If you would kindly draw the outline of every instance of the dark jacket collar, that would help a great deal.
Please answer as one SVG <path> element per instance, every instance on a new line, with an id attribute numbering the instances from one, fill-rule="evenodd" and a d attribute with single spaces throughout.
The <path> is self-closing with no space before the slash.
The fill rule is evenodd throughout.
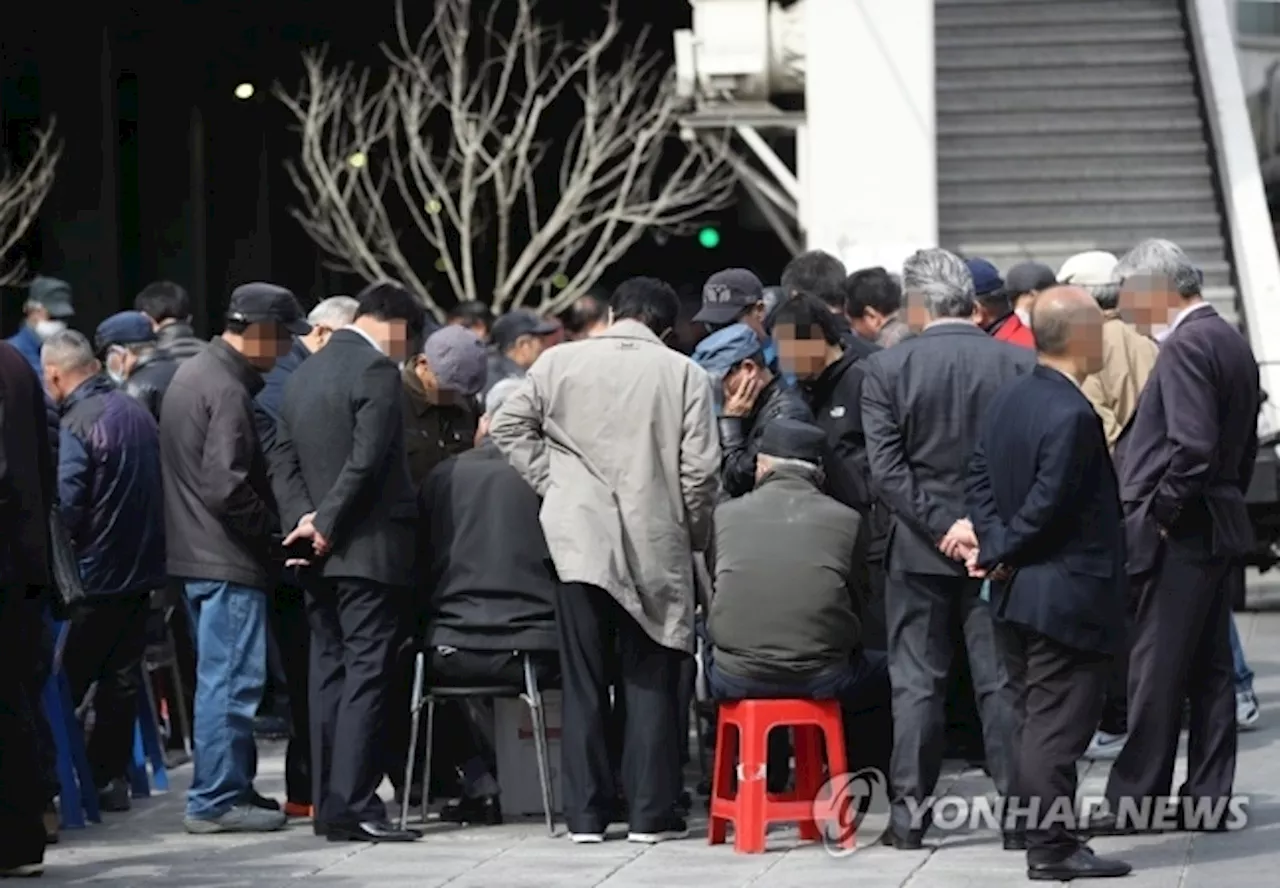
<path id="1" fill-rule="evenodd" d="M 756 486 L 757 491 L 766 487 L 781 490 L 820 492 L 820 473 L 799 466 L 783 465 L 776 467 L 761 478 Z"/>
<path id="2" fill-rule="evenodd" d="M 210 352 L 213 359 L 217 361 L 234 377 L 244 385 L 251 397 L 256 395 L 264 386 L 263 375 L 248 363 L 244 356 L 230 346 L 219 336 L 210 341 Z"/>
<path id="3" fill-rule="evenodd" d="M 108 379 L 101 374 L 97 374 L 84 381 L 71 392 L 58 406 L 61 414 L 65 414 L 77 403 L 93 395 L 113 391 L 114 387 Z"/>
<path id="4" fill-rule="evenodd" d="M 1010 318 L 1016 317 L 1016 315 L 1012 310 L 1006 314 L 988 324 L 986 327 L 982 328 L 988 335 L 995 336 L 1004 325 L 1009 322 Z"/>
<path id="5" fill-rule="evenodd" d="M 834 395 L 844 374 L 856 363 L 865 356 L 846 344 L 841 357 L 823 370 L 821 374 L 803 385 L 810 396 L 811 405 L 825 406 Z"/>
<path id="6" fill-rule="evenodd" d="M 175 322 L 159 328 L 156 334 L 157 347 L 162 348 L 170 345 L 180 339 L 196 339 L 192 326 L 185 322 Z"/>
<path id="7" fill-rule="evenodd" d="M 989 335 L 975 324 L 957 319 L 941 319 L 941 323 L 935 323 L 925 328 L 917 335 L 925 337 L 959 335 L 978 336 L 984 337 Z"/>

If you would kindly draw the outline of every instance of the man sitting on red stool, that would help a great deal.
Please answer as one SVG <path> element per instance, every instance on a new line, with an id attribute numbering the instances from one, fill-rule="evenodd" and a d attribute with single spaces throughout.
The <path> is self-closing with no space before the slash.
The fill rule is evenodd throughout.
<path id="1" fill-rule="evenodd" d="M 868 590 L 859 586 L 866 572 L 853 569 L 860 558 L 858 513 L 821 492 L 825 434 L 816 426 L 783 418 L 770 423 L 761 438 L 754 491 L 718 506 L 715 514 L 714 589 L 708 625 L 713 647 L 707 674 L 712 695 L 718 699 L 771 698 L 837 699 L 844 709 L 851 770 L 871 766 L 886 770 L 892 739 L 887 662 L 883 653 L 862 650 L 860 613 Z"/>

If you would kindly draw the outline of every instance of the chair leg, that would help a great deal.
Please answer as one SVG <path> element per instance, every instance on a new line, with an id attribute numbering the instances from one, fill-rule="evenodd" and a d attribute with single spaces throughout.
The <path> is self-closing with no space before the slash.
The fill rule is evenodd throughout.
<path id="1" fill-rule="evenodd" d="M 420 811 L 422 822 L 426 823 L 428 819 L 429 805 L 429 789 L 432 771 L 433 759 L 434 720 L 436 700 L 429 693 L 426 698 L 426 728 L 425 749 Z M 406 782 L 406 794 L 409 790 L 409 784 Z"/>
<path id="2" fill-rule="evenodd" d="M 402 793 L 399 829 L 404 830 L 407 826 L 414 767 L 415 763 L 419 724 L 422 706 L 424 656 L 422 652 L 418 652 L 415 657 L 413 682 L 411 690 L 410 713 L 410 732 Z"/>
<path id="3" fill-rule="evenodd" d="M 173 684 L 174 699 L 173 704 L 179 727 L 182 733 L 184 752 L 189 758 L 192 754 L 191 729 L 191 723 L 185 699 L 185 688 L 176 648 L 176 642 L 171 627 L 166 626 L 167 640 L 168 649 L 170 653 L 170 667 Z"/>
<path id="4" fill-rule="evenodd" d="M 544 814 L 549 835 L 555 836 L 554 813 L 554 804 L 552 795 L 549 747 L 543 701 L 530 655 L 524 654 L 524 669 L 526 690 L 525 700 L 530 710 L 536 748 Z"/>
<path id="5" fill-rule="evenodd" d="M 807 803 L 812 807 L 822 787 L 823 782 L 822 769 L 822 756 L 823 736 L 821 727 L 810 725 L 796 725 L 794 729 L 794 740 L 796 764 L 794 798 Z M 802 840 L 813 841 L 821 839 L 822 835 L 812 816 L 799 822 L 799 835 Z"/>

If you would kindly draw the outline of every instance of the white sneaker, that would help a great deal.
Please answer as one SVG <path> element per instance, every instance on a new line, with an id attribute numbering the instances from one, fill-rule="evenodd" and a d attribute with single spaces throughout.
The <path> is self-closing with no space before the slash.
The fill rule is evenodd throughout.
<path id="1" fill-rule="evenodd" d="M 205 818 L 185 817 L 184 828 L 190 834 L 202 835 L 235 832 L 274 832 L 284 827 L 287 820 L 286 816 L 281 810 L 270 810 L 249 805 L 237 805 L 215 818 Z"/>
<path id="2" fill-rule="evenodd" d="M 666 828 L 651 832 L 641 832 L 631 831 L 628 835 L 628 841 L 636 843 L 655 844 L 667 841 L 688 838 L 689 830 L 685 820 L 678 818 L 673 818 Z"/>
<path id="3" fill-rule="evenodd" d="M 1238 730 L 1245 731 L 1251 730 L 1257 727 L 1260 717 L 1260 706 L 1256 695 L 1252 689 L 1238 691 L 1236 695 L 1236 717 Z"/>
<path id="4" fill-rule="evenodd" d="M 604 842 L 605 836 L 604 832 L 596 833 L 578 833 L 570 832 L 568 835 L 570 840 L 576 844 L 598 844 Z"/>
<path id="5" fill-rule="evenodd" d="M 1097 730 L 1083 756 L 1084 759 L 1092 761 L 1114 761 L 1119 755 L 1124 746 L 1127 739 L 1127 734 L 1113 734 Z"/>

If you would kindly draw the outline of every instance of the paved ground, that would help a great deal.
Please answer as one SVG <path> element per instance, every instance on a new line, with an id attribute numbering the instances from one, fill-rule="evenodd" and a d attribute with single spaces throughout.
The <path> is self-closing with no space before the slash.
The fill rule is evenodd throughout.
<path id="1" fill-rule="evenodd" d="M 987 831 L 949 835 L 922 852 L 900 852 L 874 846 L 837 860 L 818 846 L 800 846 L 789 829 L 770 834 L 770 853 L 754 856 L 736 855 L 729 846 L 707 847 L 704 819 L 694 819 L 695 838 L 649 848 L 614 840 L 598 846 L 572 846 L 564 837 L 549 838 L 539 822 L 467 830 L 435 825 L 422 842 L 409 846 L 332 845 L 315 838 L 305 823 L 275 835 L 248 837 L 190 837 L 181 831 L 182 792 L 190 768 L 175 771 L 175 792 L 138 802 L 133 813 L 111 816 L 104 824 L 70 834 L 47 856 L 46 884 L 108 883 L 117 887 L 166 885 L 178 888 L 269 888 L 303 881 L 321 888 L 353 888 L 370 884 L 385 888 L 535 888 L 759 885 L 763 888 L 847 888 L 952 888 L 1025 884 L 1024 855 L 1002 852 L 997 834 Z M 1265 713 L 1261 729 L 1242 736 L 1236 791 L 1252 795 L 1250 827 L 1242 832 L 1220 835 L 1114 838 L 1094 841 L 1097 851 L 1123 855 L 1137 871 L 1122 883 L 1137 888 L 1240 888 L 1277 884 L 1280 856 L 1280 589 L 1260 587 L 1253 597 L 1266 611 L 1238 616 Z M 264 747 L 259 789 L 279 797 L 283 789 L 281 748 Z M 954 792 L 982 793 L 991 786 L 980 774 L 952 771 L 946 777 Z M 1084 777 L 1082 793 L 1100 794 L 1106 770 L 1092 767 Z"/>

